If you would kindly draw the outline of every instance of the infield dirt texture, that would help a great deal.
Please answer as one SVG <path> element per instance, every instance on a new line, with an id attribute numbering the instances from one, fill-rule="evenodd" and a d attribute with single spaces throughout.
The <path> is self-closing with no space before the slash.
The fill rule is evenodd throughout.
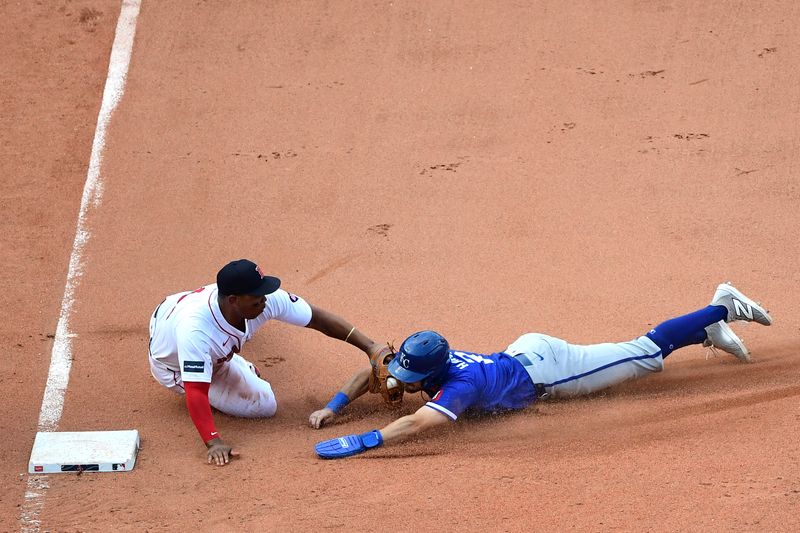
<path id="1" fill-rule="evenodd" d="M 125 95 L 112 118 L 102 170 L 103 202 L 87 217 L 90 233 L 72 311 L 72 368 L 59 430 L 140 429 L 143 446 L 135 471 L 117 475 L 50 476 L 37 527 L 42 531 L 378 531 L 393 527 L 445 531 L 797 531 L 800 527 L 800 273 L 800 70 L 800 8 L 795 1 L 256 2 L 142 0 Z M 306 420 L 367 357 L 314 331 L 276 324 L 262 330 L 241 355 L 257 363 L 278 394 L 278 416 L 268 421 L 246 421 L 215 415 L 219 430 L 243 455 L 225 469 L 205 465 L 205 452 L 182 401 L 153 382 L 147 364 L 148 316 L 165 295 L 209 283 L 220 266 L 240 256 L 255 259 L 294 293 L 345 317 L 374 338 L 400 341 L 416 329 L 436 328 L 458 349 L 500 351 L 523 332 L 541 331 L 578 343 L 628 340 L 665 318 L 706 305 L 718 283 L 729 280 L 770 308 L 775 326 L 733 325 L 753 352 L 752 365 L 693 346 L 668 357 L 664 373 L 586 399 L 544 403 L 514 415 L 461 421 L 438 436 L 341 461 L 323 462 L 312 453 L 316 441 L 382 426 L 394 418 L 375 396 L 356 401 L 339 424 L 314 432 Z M 0 1 L 2 231 L 3 345 L 0 514 L 1 530 L 19 531 L 28 480 L 27 463 L 36 428 L 120 1 Z M 423 400 L 410 396 L 401 412 L 417 409 Z"/>

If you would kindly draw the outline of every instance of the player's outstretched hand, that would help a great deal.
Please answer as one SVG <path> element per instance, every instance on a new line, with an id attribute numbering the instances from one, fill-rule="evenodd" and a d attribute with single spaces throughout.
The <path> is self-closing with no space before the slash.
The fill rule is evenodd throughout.
<path id="1" fill-rule="evenodd" d="M 336 413 L 331 409 L 326 407 L 312 413 L 309 418 L 309 423 L 313 428 L 318 429 L 322 427 L 325 424 L 331 421 L 336 417 Z"/>
<path id="2" fill-rule="evenodd" d="M 236 451 L 219 438 L 211 439 L 207 444 L 208 450 L 207 449 L 208 464 L 215 464 L 218 466 L 223 466 L 229 463 L 233 458 L 239 456 L 239 452 Z"/>
<path id="3" fill-rule="evenodd" d="M 358 435 L 348 435 L 316 443 L 315 450 L 320 457 L 326 459 L 334 459 L 347 457 L 362 453 L 369 449 L 378 447 L 383 444 L 383 438 L 381 432 L 377 429 Z"/>

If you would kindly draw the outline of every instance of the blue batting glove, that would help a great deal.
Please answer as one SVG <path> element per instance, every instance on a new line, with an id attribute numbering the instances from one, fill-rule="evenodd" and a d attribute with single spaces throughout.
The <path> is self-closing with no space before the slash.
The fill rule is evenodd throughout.
<path id="1" fill-rule="evenodd" d="M 348 435 L 316 443 L 315 450 L 320 457 L 326 459 L 334 459 L 347 457 L 362 453 L 369 449 L 378 447 L 383 444 L 383 438 L 379 430 L 376 429 L 359 435 Z"/>

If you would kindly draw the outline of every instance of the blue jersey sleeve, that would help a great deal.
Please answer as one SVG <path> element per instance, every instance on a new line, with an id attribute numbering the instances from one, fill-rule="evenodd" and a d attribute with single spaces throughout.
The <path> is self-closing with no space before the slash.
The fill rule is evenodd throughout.
<path id="1" fill-rule="evenodd" d="M 480 393 L 474 383 L 466 380 L 454 380 L 445 384 L 426 405 L 426 406 L 436 410 L 447 416 L 452 420 L 456 420 L 459 415 L 476 403 L 479 397 Z"/>

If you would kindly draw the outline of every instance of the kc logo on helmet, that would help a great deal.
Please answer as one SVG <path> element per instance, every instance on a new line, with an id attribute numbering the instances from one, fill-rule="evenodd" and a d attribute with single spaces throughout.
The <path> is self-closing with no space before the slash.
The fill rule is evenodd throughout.
<path id="1" fill-rule="evenodd" d="M 401 364 L 405 369 L 409 369 L 410 361 L 406 358 L 405 354 L 401 352 L 399 355 Z"/>

